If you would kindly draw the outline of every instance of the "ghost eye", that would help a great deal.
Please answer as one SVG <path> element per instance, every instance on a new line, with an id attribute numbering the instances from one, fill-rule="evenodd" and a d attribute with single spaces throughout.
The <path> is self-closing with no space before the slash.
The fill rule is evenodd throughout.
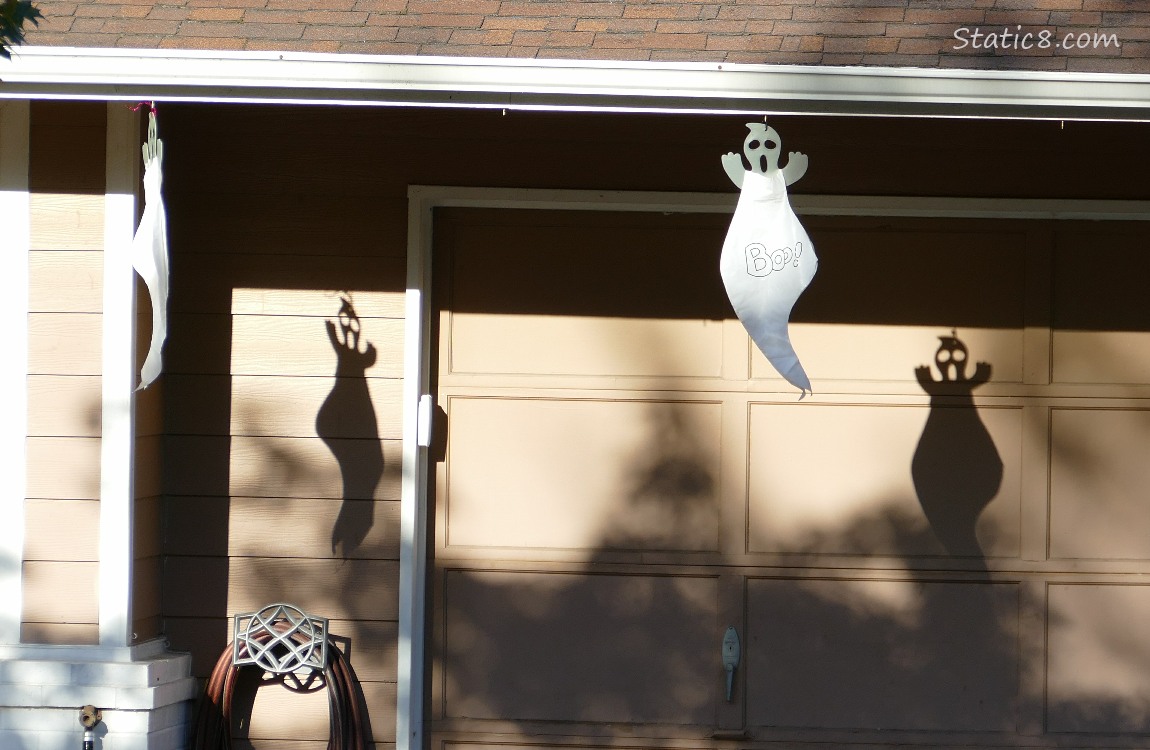
<path id="1" fill-rule="evenodd" d="M 748 147 L 751 149 L 756 149 L 759 147 L 759 143 L 757 140 L 753 140 L 749 142 L 748 143 Z"/>
<path id="2" fill-rule="evenodd" d="M 764 145 L 767 149 L 772 150 L 778 147 L 778 145 L 775 141 L 767 140 Z"/>

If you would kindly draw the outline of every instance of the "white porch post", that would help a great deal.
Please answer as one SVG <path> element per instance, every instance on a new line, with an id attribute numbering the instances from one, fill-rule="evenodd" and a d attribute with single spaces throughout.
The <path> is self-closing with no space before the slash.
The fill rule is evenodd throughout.
<path id="1" fill-rule="evenodd" d="M 122 103 L 108 108 L 103 327 L 103 388 L 98 645 L 49 645 L 21 643 L 26 464 L 30 229 L 29 170 L 30 102 L 0 100 L 0 326 L 8 344 L 0 363 L 0 453 L 9 469 L 0 478 L 0 675 L 0 748 L 36 748 L 40 750 L 73 750 L 82 742 L 77 708 L 88 702 L 103 709 L 103 723 L 96 729 L 104 746 L 118 750 L 179 750 L 185 746 L 190 701 L 197 685 L 190 675 L 190 655 L 168 653 L 163 639 L 135 645 L 131 641 L 133 458 L 134 279 L 129 252 L 136 219 L 134 195 L 141 158 L 136 116 Z"/>
<path id="2" fill-rule="evenodd" d="M 7 344 L 0 366 L 0 400 L 4 405 L 0 422 L 0 453 L 9 469 L 0 482 L 0 582 L 0 644 L 19 644 L 23 606 L 22 570 L 25 520 L 28 347 L 30 221 L 28 183 L 29 105 L 27 100 L 0 101 L 0 272 L 0 330 L 4 330 Z"/>
<path id="3" fill-rule="evenodd" d="M 103 271 L 102 350 L 102 408 L 99 552 L 99 641 L 102 646 L 124 647 L 132 645 L 132 615 L 131 602 L 133 563 L 134 450 L 135 282 L 130 250 L 136 222 L 136 188 L 139 183 L 140 139 L 137 115 L 121 102 L 107 103 L 106 181 Z"/>

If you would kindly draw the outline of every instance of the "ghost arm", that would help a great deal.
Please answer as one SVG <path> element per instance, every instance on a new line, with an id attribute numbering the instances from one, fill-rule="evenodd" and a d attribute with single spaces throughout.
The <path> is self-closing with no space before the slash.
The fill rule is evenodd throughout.
<path id="1" fill-rule="evenodd" d="M 745 171 L 741 155 L 731 152 L 729 152 L 722 157 L 722 162 L 725 172 L 737 188 L 742 188 Z"/>
<path id="2" fill-rule="evenodd" d="M 783 175 L 786 185 L 791 185 L 799 180 L 806 173 L 808 166 L 808 157 L 804 154 L 800 152 L 789 152 L 787 164 L 781 171 Z"/>
<path id="3" fill-rule="evenodd" d="M 941 392 L 939 387 L 940 383 L 934 380 L 931 370 L 929 366 L 920 366 L 915 369 L 916 378 L 924 391 L 929 395 L 934 396 Z"/>
<path id="4" fill-rule="evenodd" d="M 974 375 L 970 378 L 968 382 L 972 388 L 984 384 L 990 380 L 992 369 L 990 364 L 985 362 L 977 362 Z"/>
<path id="5" fill-rule="evenodd" d="M 343 347 L 343 343 L 339 340 L 335 325 L 331 320 L 325 320 L 325 327 L 330 341 L 334 349 L 338 352 Z"/>

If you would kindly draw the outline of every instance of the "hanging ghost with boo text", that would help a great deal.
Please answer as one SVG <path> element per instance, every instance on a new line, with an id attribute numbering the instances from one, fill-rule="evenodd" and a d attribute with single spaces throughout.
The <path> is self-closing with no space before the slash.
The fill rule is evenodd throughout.
<path id="1" fill-rule="evenodd" d="M 787 188 L 805 174 L 809 162 L 804 154 L 791 151 L 785 166 L 780 169 L 781 139 L 775 130 L 764 123 L 749 123 L 743 154 L 728 153 L 722 157 L 722 164 L 728 176 L 741 192 L 721 253 L 720 270 L 726 291 L 736 313 L 756 345 L 775 369 L 791 384 L 802 390 L 801 398 L 812 391 L 810 382 L 791 343 L 788 329 L 791 310 L 816 273 L 818 262 L 810 239 L 790 206 Z M 745 169 L 743 155 L 751 168 Z"/>

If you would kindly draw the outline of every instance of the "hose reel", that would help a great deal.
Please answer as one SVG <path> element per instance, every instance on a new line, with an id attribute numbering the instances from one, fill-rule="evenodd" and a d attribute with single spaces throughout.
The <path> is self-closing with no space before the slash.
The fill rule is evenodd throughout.
<path id="1" fill-rule="evenodd" d="M 231 750 L 232 707 L 239 671 L 245 667 L 255 667 L 266 673 L 300 680 L 301 675 L 322 674 L 328 695 L 330 732 L 327 750 L 368 750 L 372 745 L 370 726 L 359 683 L 351 666 L 338 647 L 329 647 L 328 619 L 308 616 L 300 607 L 277 602 L 255 612 L 236 615 L 232 641 L 219 657 L 200 698 L 190 746 L 191 750 Z"/>

